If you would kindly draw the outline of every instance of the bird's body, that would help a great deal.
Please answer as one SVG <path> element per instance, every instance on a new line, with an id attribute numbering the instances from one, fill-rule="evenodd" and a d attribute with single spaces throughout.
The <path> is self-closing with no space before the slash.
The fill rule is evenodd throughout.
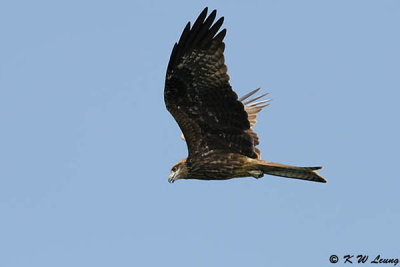
<path id="1" fill-rule="evenodd" d="M 180 179 L 223 180 L 240 177 L 251 177 L 259 178 L 266 174 L 322 182 L 327 181 L 314 171 L 323 167 L 299 167 L 269 162 L 261 160 L 260 152 L 256 147 L 259 143 L 258 137 L 251 127 L 256 123 L 255 118 L 269 100 L 255 101 L 265 96 L 265 94 L 247 99 L 260 89 L 257 89 L 239 99 L 229 84 L 229 80 L 223 54 L 225 45 L 223 39 L 226 33 L 225 28 L 217 34 L 223 22 L 223 17 L 213 23 L 216 16 L 215 9 L 207 18 L 207 8 L 200 14 L 192 28 L 188 22 L 178 43 L 174 46 L 168 66 L 164 94 L 164 99 L 168 110 L 176 120 L 183 133 L 183 137 L 188 146 L 189 156 L 173 166 L 169 178 L 170 183 Z"/>
<path id="2" fill-rule="evenodd" d="M 220 153 L 216 151 L 199 157 L 194 160 L 188 159 L 187 158 L 180 162 L 184 168 L 184 173 L 185 171 L 187 176 L 193 179 L 208 180 L 223 180 L 240 177 L 256 176 L 258 179 L 261 174 L 256 175 L 255 172 L 256 170 L 251 163 L 252 159 L 237 153 Z"/>

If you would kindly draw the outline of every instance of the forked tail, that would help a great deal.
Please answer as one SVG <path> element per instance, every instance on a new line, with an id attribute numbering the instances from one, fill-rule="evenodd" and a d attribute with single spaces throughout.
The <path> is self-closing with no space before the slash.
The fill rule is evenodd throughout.
<path id="1" fill-rule="evenodd" d="M 328 181 L 320 175 L 315 171 L 323 168 L 321 167 L 301 167 L 286 165 L 282 164 L 259 160 L 258 167 L 266 174 L 278 176 L 298 179 L 325 183 Z"/>

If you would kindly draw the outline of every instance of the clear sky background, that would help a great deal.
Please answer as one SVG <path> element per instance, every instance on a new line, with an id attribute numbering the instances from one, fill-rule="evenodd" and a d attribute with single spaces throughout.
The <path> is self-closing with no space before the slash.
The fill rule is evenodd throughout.
<path id="1" fill-rule="evenodd" d="M 333 1 L 288 1 L 197 1 L 2 1 L 0 8 L 0 266 L 41 266 L 331 266 L 329 255 L 362 254 L 400 259 L 399 149 L 400 49 L 400 1 L 339 0 Z M 187 21 L 194 21 L 205 6 L 218 10 L 218 16 L 224 16 L 227 30 L 225 55 L 233 88 L 240 96 L 257 87 L 271 94 L 272 104 L 261 112 L 255 130 L 260 135 L 262 159 L 303 166 L 324 165 L 322 173 L 329 183 L 323 184 L 266 176 L 262 179 L 245 178 L 226 181 L 179 181 L 170 185 L 167 180 L 171 165 L 186 156 L 186 145 L 180 138 L 180 129 L 164 107 L 163 94 L 166 67 L 173 44 L 177 41 Z"/>

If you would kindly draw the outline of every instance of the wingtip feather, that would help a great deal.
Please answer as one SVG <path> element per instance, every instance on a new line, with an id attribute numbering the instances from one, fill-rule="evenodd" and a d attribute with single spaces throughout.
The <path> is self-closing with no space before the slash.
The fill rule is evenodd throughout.
<path id="1" fill-rule="evenodd" d="M 239 97 L 239 101 L 242 101 L 246 99 L 254 94 L 260 90 L 262 88 L 258 88 L 256 89 L 255 89 L 241 97 L 240 99 Z"/>

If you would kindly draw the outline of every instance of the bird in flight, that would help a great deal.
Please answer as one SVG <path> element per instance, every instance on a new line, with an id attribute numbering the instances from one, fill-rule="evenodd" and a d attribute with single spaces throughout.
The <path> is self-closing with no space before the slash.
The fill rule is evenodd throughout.
<path id="1" fill-rule="evenodd" d="M 258 112 L 268 105 L 267 100 L 257 101 L 267 94 L 252 97 L 259 89 L 254 90 L 239 99 L 236 93 L 231 88 L 224 59 L 224 51 L 225 45 L 223 41 L 226 33 L 226 29 L 219 31 L 223 23 L 223 16 L 215 22 L 216 14 L 216 9 L 207 16 L 208 9 L 205 8 L 192 26 L 188 21 L 178 42 L 174 45 L 167 68 L 164 96 L 166 107 L 178 124 L 188 148 L 188 156 L 174 165 L 170 172 L 168 181 L 172 183 L 179 179 L 222 180 L 241 177 L 250 177 L 261 178 L 265 174 L 325 183 L 325 179 L 315 171 L 323 167 L 300 167 L 287 165 L 261 160 L 260 150 L 255 147 L 259 144 L 259 138 L 253 130 Z"/>

